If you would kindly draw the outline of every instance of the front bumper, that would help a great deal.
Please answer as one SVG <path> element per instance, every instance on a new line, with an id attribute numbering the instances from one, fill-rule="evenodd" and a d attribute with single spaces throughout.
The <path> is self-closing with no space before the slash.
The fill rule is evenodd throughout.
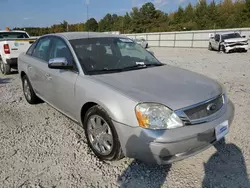
<path id="1" fill-rule="evenodd" d="M 187 126 L 181 128 L 170 130 L 151 130 L 145 129 L 138 127 L 134 128 L 115 122 L 114 124 L 118 133 L 119 138 L 120 142 L 124 155 L 131 158 L 135 158 L 143 161 L 147 163 L 168 164 L 181 160 L 194 155 L 208 148 L 213 145 L 216 141 L 215 134 L 215 127 L 228 119 L 230 125 L 232 121 L 234 114 L 234 109 L 233 105 L 230 100 L 227 105 L 227 109 L 225 113 L 219 118 L 213 121 L 197 125 Z"/>
<path id="2" fill-rule="evenodd" d="M 248 45 L 237 45 L 233 46 L 229 47 L 231 46 L 225 46 L 225 50 L 226 52 L 239 51 L 246 51 L 250 48 L 249 47 Z"/>
<path id="3" fill-rule="evenodd" d="M 9 65 L 10 65 L 11 68 L 17 68 L 17 58 L 13 58 L 9 59 L 6 59 L 6 63 Z"/>

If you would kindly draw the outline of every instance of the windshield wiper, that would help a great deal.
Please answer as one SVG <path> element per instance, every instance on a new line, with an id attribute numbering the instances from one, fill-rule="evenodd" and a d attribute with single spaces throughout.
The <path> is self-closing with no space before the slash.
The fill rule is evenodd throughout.
<path id="1" fill-rule="evenodd" d="M 108 73 L 114 73 L 126 71 L 135 70 L 142 69 L 150 67 L 162 66 L 165 64 L 138 64 L 136 65 L 127 67 L 116 69 L 110 69 L 106 68 L 95 70 L 87 71 L 90 72 L 92 74 Z"/>

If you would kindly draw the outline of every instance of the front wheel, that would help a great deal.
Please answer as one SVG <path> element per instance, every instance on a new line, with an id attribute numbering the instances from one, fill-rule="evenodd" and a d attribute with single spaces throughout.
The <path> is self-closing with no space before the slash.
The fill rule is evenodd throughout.
<path id="1" fill-rule="evenodd" d="M 122 159 L 123 155 L 118 137 L 117 133 L 111 119 L 104 109 L 97 105 L 89 109 L 85 116 L 83 126 L 84 124 L 85 133 L 88 143 L 89 146 L 97 157 L 101 160 L 105 160 L 110 161 Z"/>
<path id="2" fill-rule="evenodd" d="M 226 53 L 226 50 L 224 45 L 220 45 L 219 48 L 218 52 L 219 50 L 219 52 L 222 51 L 224 53 Z"/>
<path id="3" fill-rule="evenodd" d="M 2 59 L 1 61 L 0 59 L 0 70 L 2 74 L 6 75 L 10 74 L 11 70 L 10 66 L 7 64 L 3 63 Z"/>

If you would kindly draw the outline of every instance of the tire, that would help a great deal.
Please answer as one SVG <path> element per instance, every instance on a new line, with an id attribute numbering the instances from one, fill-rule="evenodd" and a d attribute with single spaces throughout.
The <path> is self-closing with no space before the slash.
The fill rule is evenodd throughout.
<path id="1" fill-rule="evenodd" d="M 218 52 L 219 50 L 219 52 L 222 51 L 224 53 L 226 53 L 225 46 L 224 45 L 220 45 L 219 48 Z"/>
<path id="2" fill-rule="evenodd" d="M 117 133 L 111 119 L 107 113 L 104 109 L 97 105 L 92 107 L 87 111 L 87 112 L 84 118 L 83 127 L 84 125 L 85 134 L 87 139 L 88 145 L 96 156 L 101 160 L 107 161 L 111 161 L 118 160 L 124 157 L 120 144 Z M 101 128 L 97 129 L 91 129 L 94 127 L 93 125 L 95 123 L 95 127 L 99 127 L 97 121 L 98 123 L 98 117 L 100 121 L 100 124 L 102 124 Z M 110 146 L 110 149 L 107 149 L 106 145 Z M 94 131 L 98 129 L 98 132 Z M 106 150 L 106 153 L 104 153 L 104 150 Z M 105 122 L 107 126 L 103 126 L 105 125 Z M 108 138 L 110 139 L 104 139 L 106 138 L 104 137 Z M 106 144 L 102 143 L 106 142 Z M 103 150 L 103 152 L 101 151 L 99 150 Z M 109 136 L 104 136 L 107 135 Z M 111 140 L 112 137 L 112 142 Z M 112 143 L 114 144 L 109 144 Z M 103 149 L 100 148 L 102 147 Z"/>
<path id="3" fill-rule="evenodd" d="M 211 43 L 209 43 L 209 45 L 208 50 L 212 51 L 213 49 Z"/>
<path id="4" fill-rule="evenodd" d="M 0 60 L 0 70 L 2 74 L 7 75 L 11 73 L 11 69 L 9 65 L 8 64 L 4 64 L 2 60 Z"/>
<path id="5" fill-rule="evenodd" d="M 36 104 L 39 102 L 39 98 L 36 95 L 28 78 L 27 75 L 24 75 L 22 78 L 22 80 L 23 92 L 26 99 L 29 104 Z"/>

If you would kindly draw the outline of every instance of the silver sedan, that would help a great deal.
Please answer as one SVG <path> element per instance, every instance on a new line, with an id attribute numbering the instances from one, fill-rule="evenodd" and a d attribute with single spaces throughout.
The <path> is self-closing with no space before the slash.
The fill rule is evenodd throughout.
<path id="1" fill-rule="evenodd" d="M 229 130 L 229 126 L 233 120 L 234 109 L 223 88 L 219 83 L 202 75 L 162 63 L 150 53 L 132 40 L 123 36 L 119 36 L 97 33 L 61 33 L 46 35 L 38 39 L 25 54 L 20 55 L 18 59 L 19 74 L 23 84 L 24 95 L 29 104 L 35 104 L 42 100 L 81 125 L 84 129 L 89 146 L 100 160 L 118 160 L 125 156 L 138 159 L 150 163 L 166 164 L 186 158 L 204 150 L 225 137 Z"/>

